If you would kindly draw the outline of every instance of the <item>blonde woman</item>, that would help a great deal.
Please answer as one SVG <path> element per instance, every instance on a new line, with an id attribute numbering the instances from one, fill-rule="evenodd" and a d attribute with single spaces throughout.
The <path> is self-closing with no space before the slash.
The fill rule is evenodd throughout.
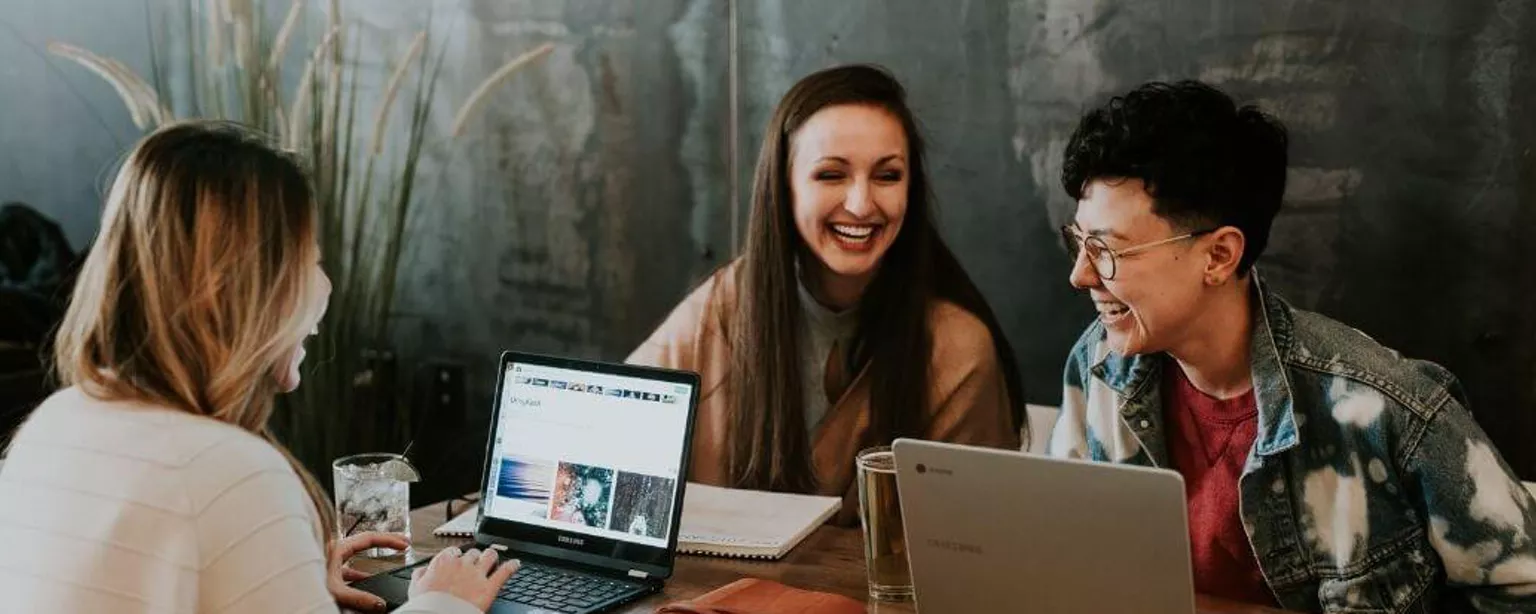
<path id="1" fill-rule="evenodd" d="M 345 585 L 358 574 L 342 564 L 360 550 L 374 546 L 405 547 L 398 539 L 374 533 L 334 539 L 331 506 L 317 482 L 272 437 L 267 427 L 275 395 L 297 387 L 304 340 L 321 320 L 331 287 L 320 266 L 313 193 L 299 164 L 235 124 L 198 122 L 173 125 L 148 136 L 131 152 L 108 195 L 98 237 L 88 256 L 57 337 L 54 364 L 65 388 L 46 400 L 17 432 L 0 479 L 0 599 L 15 612 L 116 612 L 285 613 L 383 609 L 383 601 Z M 404 612 L 457 614 L 484 611 L 518 565 L 514 560 L 498 565 L 494 552 L 448 550 L 415 577 Z"/>

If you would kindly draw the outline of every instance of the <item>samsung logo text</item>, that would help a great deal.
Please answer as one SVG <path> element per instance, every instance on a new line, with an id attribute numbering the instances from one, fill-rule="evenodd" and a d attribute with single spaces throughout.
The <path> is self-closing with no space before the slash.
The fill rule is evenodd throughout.
<path id="1" fill-rule="evenodd" d="M 929 539 L 928 544 L 934 547 L 959 553 L 980 555 L 984 554 L 984 550 L 979 545 L 969 544 L 947 540 L 933 539 Z"/>

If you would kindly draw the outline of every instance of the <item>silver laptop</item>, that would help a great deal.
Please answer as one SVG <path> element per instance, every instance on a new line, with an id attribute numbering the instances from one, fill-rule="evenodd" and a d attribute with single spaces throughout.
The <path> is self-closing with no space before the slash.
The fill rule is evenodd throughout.
<path id="1" fill-rule="evenodd" d="M 919 612 L 994 612 L 999 604 L 1019 604 L 1019 611 L 1059 614 L 1193 614 L 1195 609 L 1183 481 L 1179 474 L 1167 470 L 1058 459 L 1018 452 L 900 439 L 893 445 L 908 550 Z"/>

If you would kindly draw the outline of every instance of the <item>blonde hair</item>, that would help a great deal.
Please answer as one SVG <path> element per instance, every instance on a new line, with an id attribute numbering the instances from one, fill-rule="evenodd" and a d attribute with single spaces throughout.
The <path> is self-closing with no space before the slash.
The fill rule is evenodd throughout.
<path id="1" fill-rule="evenodd" d="M 312 190 L 300 163 L 254 132 L 233 123 L 200 121 L 168 125 L 141 140 L 127 157 L 108 194 L 97 239 L 85 261 L 56 340 L 54 366 L 62 384 L 77 386 L 94 397 L 156 404 L 219 420 L 261 436 L 288 459 L 315 507 L 323 543 L 334 536 L 332 507 L 319 483 L 272 435 L 267 425 L 279 387 L 276 376 L 324 307 L 315 285 L 316 213 Z"/>

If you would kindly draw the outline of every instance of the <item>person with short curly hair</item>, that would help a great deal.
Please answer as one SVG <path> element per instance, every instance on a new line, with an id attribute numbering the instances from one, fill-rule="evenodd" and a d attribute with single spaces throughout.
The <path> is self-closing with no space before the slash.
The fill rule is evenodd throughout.
<path id="1" fill-rule="evenodd" d="M 1280 121 L 1203 83 L 1146 83 L 1085 114 L 1065 151 L 1062 186 L 1077 202 L 1074 219 L 1061 233 L 1074 259 L 1069 282 L 1090 295 L 1099 314 L 1074 347 L 1066 364 L 1063 408 L 1047 448 L 1055 456 L 1172 468 L 1184 476 L 1195 583 L 1198 592 L 1313 612 L 1534 612 L 1536 602 L 1536 505 L 1473 419 L 1456 378 L 1435 363 L 1408 359 L 1341 323 L 1291 306 L 1263 282 L 1257 268 L 1285 191 L 1288 137 Z"/>

